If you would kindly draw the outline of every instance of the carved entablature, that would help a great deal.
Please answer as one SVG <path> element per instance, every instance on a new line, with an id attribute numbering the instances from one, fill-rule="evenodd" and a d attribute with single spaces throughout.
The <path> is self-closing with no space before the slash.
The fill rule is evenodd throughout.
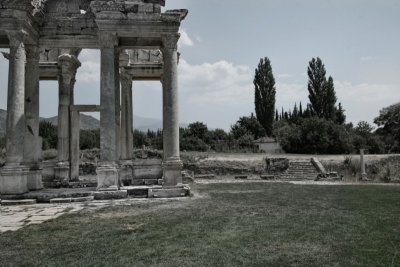
<path id="1" fill-rule="evenodd" d="M 90 5 L 91 12 L 95 14 L 97 19 L 135 19 L 140 18 L 141 20 L 145 19 L 154 19 L 154 15 L 160 16 L 161 12 L 161 6 L 165 6 L 165 0 L 101 0 L 93 0 Z"/>
<path id="2" fill-rule="evenodd" d="M 129 65 L 142 64 L 162 64 L 163 62 L 163 56 L 160 50 L 156 49 L 131 49 L 127 51 L 129 56 Z"/>
<path id="3" fill-rule="evenodd" d="M 91 0 L 48 0 L 46 4 L 45 10 L 44 23 L 42 27 L 42 33 L 49 35 L 95 35 L 97 31 L 97 26 L 94 20 L 94 15 L 88 11 Z"/>
<path id="4" fill-rule="evenodd" d="M 42 12 L 44 5 L 47 0 L 2 0 L 0 3 L 0 8 L 2 9 L 15 10 L 19 10 L 28 12 L 33 16 L 37 14 Z"/>
<path id="5" fill-rule="evenodd" d="M 89 0 L 67 0 L 69 1 L 61 0 L 48 0 L 46 4 L 46 10 L 45 8 L 46 16 L 47 17 L 55 17 L 59 18 L 66 17 L 81 17 L 82 13 L 86 13 L 89 7 L 91 1 Z"/>
<path id="6" fill-rule="evenodd" d="M 41 48 L 39 52 L 40 54 L 40 62 L 43 63 L 53 63 L 58 62 L 59 57 L 62 55 L 66 54 L 71 55 L 77 58 L 79 55 L 81 51 L 81 49 L 63 49 L 55 48 L 49 49 L 45 48 Z"/>
<path id="7" fill-rule="evenodd" d="M 168 10 L 164 13 L 162 14 L 161 19 L 166 22 L 174 22 L 179 23 L 185 19 L 188 14 L 188 10 L 184 9 L 179 9 L 175 10 Z"/>

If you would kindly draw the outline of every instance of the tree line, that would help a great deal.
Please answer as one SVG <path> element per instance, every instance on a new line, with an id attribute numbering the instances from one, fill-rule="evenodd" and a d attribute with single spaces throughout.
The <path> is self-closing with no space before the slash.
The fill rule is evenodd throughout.
<path id="1" fill-rule="evenodd" d="M 378 128 L 362 120 L 356 125 L 346 122 L 345 110 L 336 95 L 333 77 L 327 75 L 325 66 L 320 58 L 314 58 L 309 62 L 307 70 L 308 78 L 307 88 L 309 96 L 309 103 L 296 102 L 291 110 L 276 109 L 276 86 L 271 64 L 269 58 L 262 58 L 255 71 L 254 82 L 255 94 L 254 92 L 255 114 L 240 117 L 236 123 L 232 125 L 229 131 L 221 129 L 208 129 L 207 125 L 201 122 L 195 122 L 180 130 L 180 140 L 181 150 L 186 151 L 246 152 L 255 151 L 254 141 L 266 136 L 275 138 L 287 153 L 324 154 L 334 154 L 353 153 L 362 148 L 367 150 L 371 153 L 400 153 L 400 102 L 382 109 L 374 121 Z M 142 132 L 134 130 L 134 148 L 150 147 L 161 151 L 163 147 L 162 130 Z M 49 122 L 41 121 L 40 126 L 40 135 L 43 139 L 43 149 L 55 149 L 57 145 L 57 128 Z M 80 149 L 100 148 L 100 130 L 80 130 Z M 5 137 L 0 137 L 0 149 L 5 147 Z"/>
<path id="2" fill-rule="evenodd" d="M 276 138 L 281 144 L 284 150 L 289 153 L 326 154 L 337 154 L 357 152 L 360 148 L 367 149 L 371 153 L 389 153 L 400 152 L 400 132 L 399 125 L 400 103 L 384 108 L 374 122 L 380 128 L 376 129 L 367 122 L 361 121 L 355 126 L 351 123 L 346 123 L 345 111 L 341 103 L 337 103 L 338 99 L 335 91 L 334 80 L 331 76 L 327 77 L 325 66 L 320 58 L 313 58 L 309 63 L 307 71 L 308 77 L 308 86 L 309 102 L 304 109 L 302 103 L 295 103 L 293 109 L 288 111 L 275 109 L 275 99 L 276 91 L 275 82 L 269 58 L 262 58 L 255 72 L 254 84 L 255 88 L 255 107 L 257 119 L 264 128 L 268 136 Z"/>

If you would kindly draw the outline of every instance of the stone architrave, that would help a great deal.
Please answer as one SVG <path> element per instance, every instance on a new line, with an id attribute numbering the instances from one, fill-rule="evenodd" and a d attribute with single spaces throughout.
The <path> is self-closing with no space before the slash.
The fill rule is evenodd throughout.
<path id="1" fill-rule="evenodd" d="M 25 78 L 26 56 L 24 41 L 26 33 L 22 31 L 17 32 L 8 32 L 8 36 L 10 41 L 10 52 L 8 56 L 9 62 L 9 73 L 8 90 L 7 113 L 6 140 L 6 165 L 1 169 L 0 176 L 0 193 L 6 195 L 22 194 L 28 191 L 27 174 L 27 167 L 23 165 L 24 143 L 26 125 L 25 114 Z"/>
<path id="2" fill-rule="evenodd" d="M 163 161 L 163 170 L 164 188 L 182 186 L 182 175 L 181 173 L 183 166 L 180 156 L 179 135 L 179 117 L 178 94 L 178 60 L 177 45 L 180 35 L 178 34 L 170 34 L 162 36 L 163 45 L 162 50 L 164 62 L 164 73 L 162 78 L 163 90 L 163 148 L 164 152 Z"/>
<path id="3" fill-rule="evenodd" d="M 25 109 L 26 127 L 24 145 L 24 159 L 25 163 L 29 169 L 28 176 L 28 190 L 38 190 L 43 188 L 42 177 L 42 170 L 40 164 L 42 149 L 42 140 L 39 134 L 39 62 L 40 54 L 38 46 L 34 45 L 26 45 L 26 49 L 27 61 L 26 65 L 25 100 Z"/>
<path id="4" fill-rule="evenodd" d="M 117 163 L 118 159 L 118 142 L 117 119 L 116 105 L 117 101 L 116 88 L 116 79 L 118 79 L 118 74 L 115 72 L 119 72 L 117 56 L 118 52 L 116 48 L 118 44 L 118 39 L 115 34 L 107 33 L 100 33 L 100 43 L 102 44 L 101 53 L 101 95 L 100 100 L 101 104 L 100 117 L 100 162 L 96 170 L 98 178 L 98 190 L 119 190 L 118 167 Z"/>
<path id="5" fill-rule="evenodd" d="M 55 175 L 56 179 L 68 184 L 70 177 L 70 140 L 71 132 L 70 123 L 71 125 L 70 116 L 71 96 L 75 82 L 75 78 L 77 70 L 81 65 L 78 59 L 73 55 L 68 54 L 64 54 L 58 57 L 58 64 L 59 74 L 58 78 L 59 84 L 59 97 L 58 120 L 58 142 L 57 146 L 58 152 L 58 162 L 55 168 Z"/>

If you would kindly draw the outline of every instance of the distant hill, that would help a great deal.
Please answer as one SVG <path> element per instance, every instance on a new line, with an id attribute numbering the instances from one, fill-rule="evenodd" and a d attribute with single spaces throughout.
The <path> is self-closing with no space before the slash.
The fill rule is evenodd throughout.
<path id="1" fill-rule="evenodd" d="M 149 130 L 153 131 L 157 131 L 158 129 L 162 129 L 162 120 L 158 119 L 141 117 L 139 116 L 134 116 L 133 123 L 134 125 L 134 129 L 137 129 L 141 131 L 146 132 Z M 98 129 L 100 126 L 100 121 L 92 116 L 81 114 L 81 128 L 86 130 L 91 129 Z M 6 114 L 7 114 L 5 110 L 0 109 L 0 134 L 4 134 L 6 129 Z M 41 118 L 41 120 L 48 121 L 55 125 L 59 124 L 58 123 L 58 116 L 48 118 Z M 181 127 L 187 127 L 187 124 L 181 124 Z"/>
<path id="2" fill-rule="evenodd" d="M 100 128 L 100 121 L 97 119 L 91 116 L 83 114 L 80 114 L 80 128 L 84 130 L 89 130 L 96 129 Z M 47 121 L 52 123 L 53 125 L 57 126 L 58 124 L 58 116 L 53 116 L 55 117 L 47 118 L 41 118 L 41 120 Z"/>

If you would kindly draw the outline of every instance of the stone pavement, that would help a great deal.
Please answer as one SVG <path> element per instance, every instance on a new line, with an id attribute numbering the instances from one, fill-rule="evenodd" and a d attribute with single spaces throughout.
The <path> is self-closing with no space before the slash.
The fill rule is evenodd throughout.
<path id="1" fill-rule="evenodd" d="M 10 206 L 0 206 L 0 233 L 8 231 L 15 231 L 32 224 L 40 224 L 46 221 L 54 219 L 59 217 L 64 214 L 77 212 L 85 208 L 85 207 L 93 209 L 100 208 L 105 206 L 110 205 L 110 201 L 96 201 L 88 203 L 79 203 L 57 204 L 38 204 L 32 205 Z"/>

